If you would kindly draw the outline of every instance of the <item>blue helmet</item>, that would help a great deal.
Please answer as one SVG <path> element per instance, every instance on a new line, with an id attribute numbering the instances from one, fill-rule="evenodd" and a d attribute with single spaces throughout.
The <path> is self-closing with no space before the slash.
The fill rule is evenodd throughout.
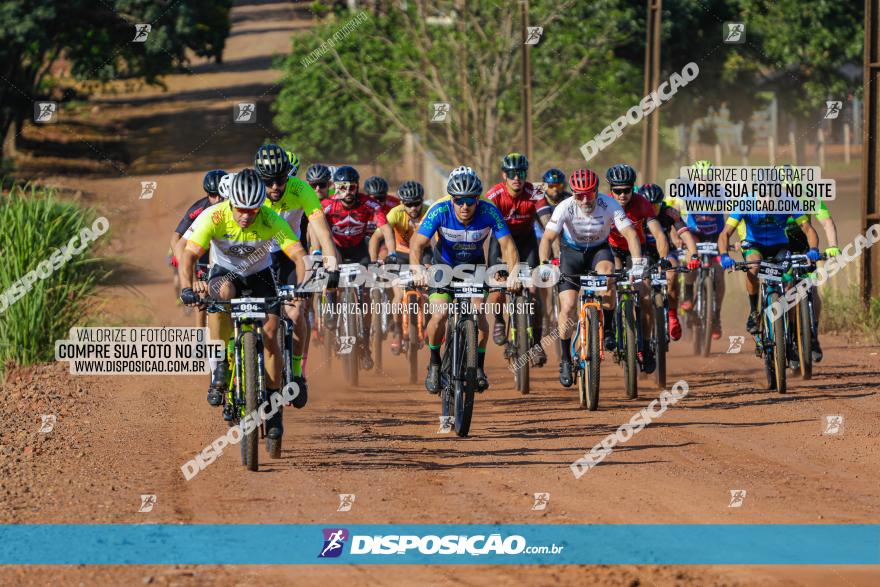
<path id="1" fill-rule="evenodd" d="M 564 184 L 566 180 L 565 173 L 561 170 L 557 168 L 549 168 L 544 174 L 542 179 L 544 183 L 551 184 Z"/>

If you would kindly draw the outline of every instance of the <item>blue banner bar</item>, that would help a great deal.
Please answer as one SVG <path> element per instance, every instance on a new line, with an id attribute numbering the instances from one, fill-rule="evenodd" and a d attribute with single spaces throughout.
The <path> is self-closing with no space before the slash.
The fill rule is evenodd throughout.
<path id="1" fill-rule="evenodd" d="M 880 525 L 413 525 L 156 525 L 0 525 L 0 564 L 418 564 L 759 564 L 880 565 Z"/>

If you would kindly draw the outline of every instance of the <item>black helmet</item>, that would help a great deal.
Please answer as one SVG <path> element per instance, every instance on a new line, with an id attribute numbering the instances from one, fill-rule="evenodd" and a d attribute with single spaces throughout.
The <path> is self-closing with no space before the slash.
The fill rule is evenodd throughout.
<path id="1" fill-rule="evenodd" d="M 360 176 L 357 170 L 351 166 L 345 165 L 337 168 L 333 174 L 332 178 L 334 182 L 342 182 L 359 183 Z"/>
<path id="2" fill-rule="evenodd" d="M 544 183 L 551 184 L 565 184 L 566 177 L 563 171 L 557 168 L 551 168 L 544 172 L 543 179 Z"/>
<path id="3" fill-rule="evenodd" d="M 206 173 L 203 180 L 203 189 L 207 194 L 215 196 L 219 195 L 219 184 L 220 180 L 227 172 L 219 169 L 215 169 Z"/>
<path id="4" fill-rule="evenodd" d="M 636 179 L 636 172 L 634 168 L 626 164 L 619 164 L 609 168 L 606 172 L 606 178 L 611 186 L 634 186 Z"/>
<path id="5" fill-rule="evenodd" d="M 478 196 L 483 192 L 483 187 L 480 179 L 474 171 L 464 172 L 453 175 L 448 179 L 447 188 L 447 192 L 451 197 L 468 196 Z"/>
<path id="6" fill-rule="evenodd" d="M 306 181 L 311 184 L 313 183 L 330 182 L 332 178 L 329 168 L 322 164 L 314 164 L 308 168 L 306 175 Z"/>
<path id="7" fill-rule="evenodd" d="M 278 177 L 287 176 L 292 167 L 289 159 L 284 150 L 280 146 L 273 144 L 266 144 L 259 147 L 254 160 L 254 167 L 258 175 L 265 179 Z"/>
<path id="8" fill-rule="evenodd" d="M 659 204 L 663 201 L 665 196 L 661 187 L 656 184 L 643 184 L 640 188 L 638 193 L 644 197 L 653 204 Z"/>
<path id="9" fill-rule="evenodd" d="M 529 166 L 529 162 L 525 155 L 517 152 L 513 152 L 506 155 L 502 160 L 501 168 L 504 172 L 520 170 L 528 170 Z"/>
<path id="10" fill-rule="evenodd" d="M 406 181 L 399 186 L 397 194 L 402 203 L 412 205 L 424 201 L 424 188 L 419 182 L 413 181 Z"/>
<path id="11" fill-rule="evenodd" d="M 374 196 L 386 196 L 389 190 L 389 186 L 387 182 L 384 178 L 377 176 L 373 176 L 364 181 L 364 190 L 367 195 Z"/>

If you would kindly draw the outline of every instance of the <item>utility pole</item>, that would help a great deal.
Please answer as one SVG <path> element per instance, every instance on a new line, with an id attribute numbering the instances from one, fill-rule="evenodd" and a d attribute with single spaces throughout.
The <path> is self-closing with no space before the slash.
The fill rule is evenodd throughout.
<path id="1" fill-rule="evenodd" d="M 880 222 L 880 178 L 878 178 L 878 149 L 877 134 L 880 130 L 880 110 L 877 106 L 877 101 L 880 97 L 880 90 L 877 86 L 880 81 L 880 14 L 880 0 L 865 0 L 864 81 L 864 101 L 865 114 L 862 129 L 863 140 L 861 184 L 860 193 L 864 194 L 861 209 L 861 224 L 863 235 L 871 225 Z M 871 248 L 865 248 L 862 257 L 860 287 L 863 301 L 867 306 L 872 296 L 880 296 L 880 254 Z"/>
<path id="2" fill-rule="evenodd" d="M 646 41 L 644 86 L 643 95 L 647 95 L 658 87 L 660 71 L 660 48 L 662 0 L 647 0 Z M 659 108 L 655 108 L 653 112 L 644 119 L 645 123 L 642 136 L 642 146 L 641 167 L 643 182 L 657 182 L 659 138 Z"/>
<path id="3" fill-rule="evenodd" d="M 524 127 L 525 149 L 525 154 L 531 163 L 533 154 L 532 129 L 531 71 L 530 62 L 530 45 L 526 44 L 529 22 L 529 4 L 528 0 L 520 0 L 521 10 L 522 64 L 523 106 L 523 112 L 522 112 Z"/>

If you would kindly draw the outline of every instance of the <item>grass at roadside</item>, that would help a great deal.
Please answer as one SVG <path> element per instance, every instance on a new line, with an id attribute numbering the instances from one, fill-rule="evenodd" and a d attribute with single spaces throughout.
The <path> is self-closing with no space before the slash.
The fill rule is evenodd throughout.
<path id="1" fill-rule="evenodd" d="M 54 340 L 67 337 L 70 326 L 86 321 L 90 310 L 90 298 L 97 283 L 107 275 L 94 253 L 96 243 L 87 240 L 97 214 L 77 204 L 58 200 L 54 189 L 29 185 L 14 187 L 0 198 L 0 254 L 2 265 L 0 272 L 0 371 L 9 363 L 25 365 L 54 359 Z M 82 252 L 74 252 L 73 248 L 81 248 Z M 68 251 L 71 242 L 76 244 Z"/>
<path id="2" fill-rule="evenodd" d="M 824 290 L 822 296 L 822 302 L 821 331 L 829 331 L 844 335 L 856 335 L 864 338 L 874 343 L 880 343 L 880 298 L 872 298 L 867 309 L 863 305 L 857 288 L 853 287 L 845 291 L 832 289 Z"/>

